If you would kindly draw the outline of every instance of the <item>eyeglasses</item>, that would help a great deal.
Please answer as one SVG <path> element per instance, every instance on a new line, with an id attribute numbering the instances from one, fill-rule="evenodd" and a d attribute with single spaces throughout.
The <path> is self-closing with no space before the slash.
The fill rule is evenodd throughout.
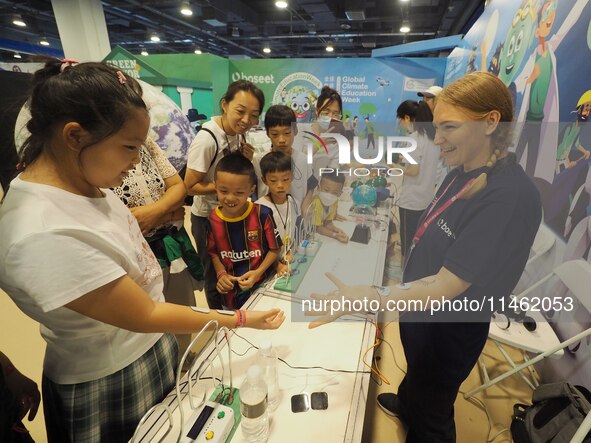
<path id="1" fill-rule="evenodd" d="M 524 21 L 527 17 L 528 15 L 532 16 L 532 20 L 534 18 L 533 15 L 534 13 L 532 8 L 531 7 L 531 0 L 521 8 L 517 10 L 512 22 L 512 27 L 515 27 L 520 21 Z"/>
<path id="2" fill-rule="evenodd" d="M 325 110 L 321 111 L 319 113 L 320 116 L 328 116 L 339 120 L 342 118 L 342 114 L 340 111 L 336 111 Z"/>

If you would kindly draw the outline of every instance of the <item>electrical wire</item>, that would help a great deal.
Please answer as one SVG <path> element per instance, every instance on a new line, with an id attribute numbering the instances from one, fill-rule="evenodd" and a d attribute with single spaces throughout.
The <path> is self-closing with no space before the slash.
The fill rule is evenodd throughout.
<path id="1" fill-rule="evenodd" d="M 377 376 L 380 381 L 380 386 L 382 382 L 390 386 L 391 383 L 381 371 L 377 365 L 377 361 L 374 354 L 372 359 L 372 363 L 368 364 L 366 361 L 366 357 L 370 350 L 376 350 L 381 344 L 382 340 L 380 336 L 382 335 L 377 322 L 374 321 L 373 323 L 376 329 L 376 333 L 375 337 L 374 344 L 367 349 L 363 355 L 362 360 L 363 364 L 370 369 L 371 372 Z"/>
<path id="2" fill-rule="evenodd" d="M 390 349 L 395 365 L 400 371 L 404 375 L 406 375 L 406 370 L 401 367 L 396 358 L 396 355 L 393 348 L 392 344 L 384 338 L 384 332 L 386 328 L 386 327 L 395 322 L 387 322 L 383 327 L 381 331 L 381 343 L 385 343 Z"/>
<path id="3" fill-rule="evenodd" d="M 505 433 L 511 430 L 508 428 L 504 428 L 491 437 L 490 435 L 493 429 L 494 425 L 486 404 L 481 400 L 475 397 L 470 397 L 464 400 L 471 403 L 476 407 L 484 412 L 487 418 L 488 425 L 487 438 L 486 443 L 491 443 L 495 441 L 498 437 Z M 406 376 L 406 371 L 400 367 L 397 361 L 392 345 L 388 341 L 383 338 L 384 331 L 392 322 L 388 322 L 383 326 L 381 330 L 376 326 L 377 330 L 381 335 L 380 340 L 380 344 L 376 347 L 376 351 L 382 343 L 387 344 L 390 348 L 396 367 Z M 459 392 L 462 396 L 466 393 L 460 390 Z"/>
<path id="4" fill-rule="evenodd" d="M 345 373 L 358 374 L 356 373 L 370 374 L 372 371 L 365 371 L 351 370 L 339 369 L 327 368 L 320 366 L 294 366 L 292 365 L 282 358 L 278 357 L 279 362 L 280 361 L 292 369 L 297 370 L 320 369 L 329 372 Z M 251 347 L 246 352 L 252 348 L 259 349 L 259 348 L 247 339 L 236 332 L 234 332 L 234 336 L 235 335 L 248 343 Z"/>

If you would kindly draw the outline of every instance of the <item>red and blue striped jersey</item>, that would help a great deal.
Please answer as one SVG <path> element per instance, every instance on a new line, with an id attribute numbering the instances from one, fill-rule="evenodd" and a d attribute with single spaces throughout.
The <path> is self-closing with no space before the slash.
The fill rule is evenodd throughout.
<path id="1" fill-rule="evenodd" d="M 255 270 L 260 266 L 269 250 L 278 250 L 281 246 L 281 240 L 273 218 L 273 214 L 270 208 L 249 202 L 247 209 L 241 216 L 233 218 L 224 217 L 219 207 L 211 212 L 209 218 L 208 252 L 211 257 L 218 256 L 229 275 L 240 276 L 251 270 Z M 225 295 L 225 305 L 231 308 L 235 307 L 236 288 Z M 261 282 L 275 271 L 271 265 L 256 284 Z"/>

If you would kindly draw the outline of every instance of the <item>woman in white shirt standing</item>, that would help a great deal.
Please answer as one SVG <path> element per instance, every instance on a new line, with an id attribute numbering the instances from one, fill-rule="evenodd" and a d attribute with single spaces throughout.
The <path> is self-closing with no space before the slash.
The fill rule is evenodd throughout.
<path id="1" fill-rule="evenodd" d="M 432 112 L 426 103 L 407 100 L 400 104 L 397 110 L 397 115 L 401 128 L 417 141 L 417 147 L 412 155 L 418 164 L 398 165 L 404 172 L 403 179 L 397 203 L 399 207 L 400 217 L 400 227 L 401 249 L 403 259 L 407 254 L 409 249 L 420 218 L 423 212 L 430 204 L 435 194 L 435 189 L 437 182 L 437 169 L 439 161 L 440 150 L 433 142 L 435 130 L 432 124 L 433 118 Z"/>
<path id="2" fill-rule="evenodd" d="M 30 133 L 20 157 L 26 168 L 11 183 L 0 210 L 0 286 L 23 312 L 41 324 L 40 332 L 47 343 L 42 386 L 48 442 L 87 441 L 127 442 L 141 418 L 149 408 L 162 400 L 173 387 L 177 345 L 170 333 L 186 334 L 200 330 L 209 320 L 217 320 L 220 326 L 234 327 L 244 325 L 259 328 L 277 328 L 285 317 L 278 309 L 265 312 L 238 312 L 234 315 L 197 312 L 188 307 L 164 302 L 161 268 L 145 240 L 135 217 L 109 188 L 118 186 L 140 160 L 140 146 L 145 143 L 149 128 L 149 116 L 136 81 L 122 72 L 101 63 L 83 63 L 75 65 L 70 62 L 53 59 L 34 75 L 30 104 L 31 118 L 26 126 Z"/>
<path id="3" fill-rule="evenodd" d="M 197 246 L 197 250 L 204 266 L 205 280 L 205 294 L 210 308 L 221 309 L 223 297 L 216 290 L 217 278 L 207 251 L 208 216 L 217 204 L 217 200 L 213 181 L 215 168 L 220 159 L 234 151 L 239 151 L 247 158 L 252 161 L 255 149 L 245 141 L 244 134 L 253 126 L 258 123 L 265 101 L 263 92 L 251 82 L 246 80 L 239 80 L 230 84 L 220 103 L 222 114 L 205 123 L 197 134 L 189 149 L 186 175 L 184 181 L 189 195 L 194 196 L 191 220 L 191 230 Z"/>

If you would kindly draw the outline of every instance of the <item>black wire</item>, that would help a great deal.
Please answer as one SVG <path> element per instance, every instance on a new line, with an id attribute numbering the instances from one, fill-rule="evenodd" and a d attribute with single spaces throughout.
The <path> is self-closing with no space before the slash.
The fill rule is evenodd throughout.
<path id="1" fill-rule="evenodd" d="M 320 369 L 329 372 L 352 373 L 371 373 L 371 371 L 363 371 L 351 370 L 337 369 L 327 368 L 320 366 L 308 366 L 310 367 L 302 366 L 293 366 L 283 359 L 278 357 L 279 362 L 280 361 L 292 369 L 300 370 L 315 369 Z M 247 339 L 239 334 L 235 330 L 234 335 L 242 339 L 248 343 L 252 347 L 247 349 L 245 353 L 252 348 L 259 349 L 259 348 Z"/>
<path id="2" fill-rule="evenodd" d="M 242 353 L 242 354 L 237 352 L 233 350 L 232 351 L 235 355 L 242 356 L 246 355 L 250 350 L 254 348 L 253 346 L 250 346 L 247 350 Z"/>

